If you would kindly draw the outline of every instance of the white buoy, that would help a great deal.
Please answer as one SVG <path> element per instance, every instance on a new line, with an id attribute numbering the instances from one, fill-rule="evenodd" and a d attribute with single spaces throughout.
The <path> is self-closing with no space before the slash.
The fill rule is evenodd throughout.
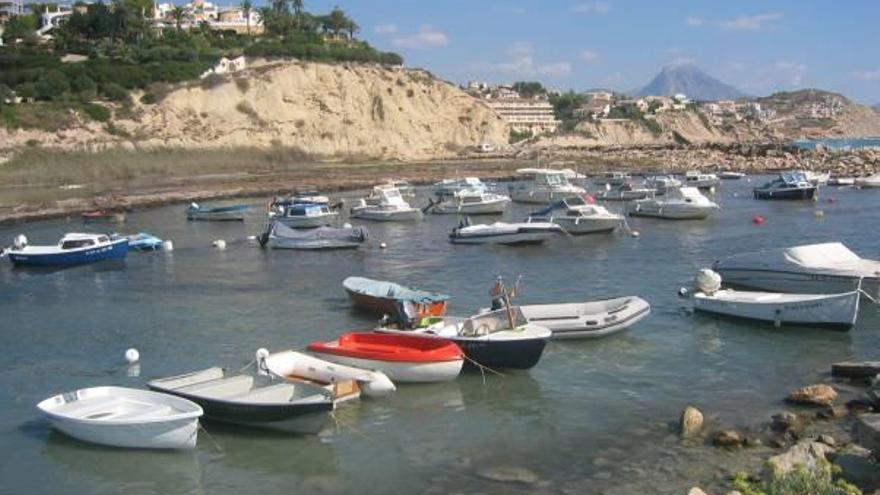
<path id="1" fill-rule="evenodd" d="M 385 242 L 381 242 L 379 246 L 380 246 L 381 249 L 385 249 L 387 248 L 387 244 Z"/>
<path id="2" fill-rule="evenodd" d="M 127 363 L 130 365 L 137 363 L 139 360 L 139 351 L 134 348 L 130 348 L 125 351 L 124 357 Z"/>
<path id="3" fill-rule="evenodd" d="M 687 288 L 685 287 L 681 287 L 678 292 L 679 297 L 685 297 L 687 296 L 689 292 Z"/>
<path id="4" fill-rule="evenodd" d="M 217 248 L 222 250 L 226 248 L 226 241 L 221 239 L 220 239 L 213 241 L 213 246 Z"/>
<path id="5" fill-rule="evenodd" d="M 817 218 L 823 218 L 824 216 L 824 211 L 820 210 L 816 210 L 815 212 L 814 210 L 814 216 Z"/>
<path id="6" fill-rule="evenodd" d="M 640 237 L 640 232 L 636 230 L 635 230 L 631 232 L 631 236 L 634 238 L 636 238 Z"/>
<path id="7" fill-rule="evenodd" d="M 170 240 L 166 240 L 164 241 L 163 242 L 163 250 L 168 251 L 173 251 L 174 247 L 173 246 L 173 242 Z"/>
<path id="8" fill-rule="evenodd" d="M 343 228 L 349 229 L 353 227 L 351 223 L 347 222 L 346 221 L 343 225 Z"/>

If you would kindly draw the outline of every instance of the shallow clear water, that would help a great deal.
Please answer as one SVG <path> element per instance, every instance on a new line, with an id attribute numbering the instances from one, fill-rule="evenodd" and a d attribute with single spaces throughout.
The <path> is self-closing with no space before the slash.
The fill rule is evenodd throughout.
<path id="1" fill-rule="evenodd" d="M 730 454 L 680 445 L 668 427 L 686 404 L 697 404 L 716 423 L 740 425 L 768 417 L 789 389 L 822 377 L 834 360 L 875 357 L 880 344 L 878 307 L 864 306 L 857 327 L 847 334 L 811 329 L 777 329 L 685 314 L 675 291 L 711 261 L 740 251 L 839 239 L 865 257 L 880 258 L 875 226 L 880 225 L 880 193 L 827 187 L 820 202 L 754 202 L 748 190 L 762 179 L 752 181 L 725 182 L 717 196 L 723 210 L 711 221 L 629 220 L 639 239 L 622 234 L 562 238 L 538 247 L 453 246 L 445 238 L 458 219 L 453 216 L 429 216 L 419 224 L 369 224 L 374 245 L 357 252 L 304 253 L 260 250 L 243 239 L 260 228 L 263 205 L 256 206 L 245 223 L 188 223 L 180 205 L 130 213 L 125 232 L 146 231 L 175 242 L 173 253 L 131 254 L 123 263 L 88 266 L 52 272 L 12 269 L 5 260 L 0 270 L 0 442 L 7 454 L 0 466 L 0 492 L 7 493 L 290 493 L 371 493 L 526 492 L 565 493 L 678 491 L 716 473 L 692 468 L 700 462 L 722 467 L 739 461 Z M 511 281 L 522 274 L 522 303 L 568 301 L 636 293 L 652 302 L 653 314 L 631 330 L 599 341 L 551 342 L 538 366 L 526 372 L 505 372 L 503 376 L 468 374 L 449 384 L 401 386 L 392 398 L 345 405 L 337 412 L 338 424 L 313 437 L 280 436 L 208 425 L 195 452 L 163 453 L 113 450 L 85 445 L 52 432 L 33 405 L 53 393 L 109 383 L 140 388 L 147 379 L 216 365 L 244 367 L 258 347 L 280 350 L 330 338 L 345 330 L 371 328 L 373 318 L 352 311 L 340 283 L 349 274 L 388 279 L 453 295 L 450 313 L 467 315 L 488 304 L 488 290 L 499 273 Z M 2 244 L 23 231 L 33 244 L 53 243 L 66 231 L 92 230 L 76 222 L 48 221 L 0 228 Z M 537 483 L 487 481 L 482 470 L 498 466 L 525 468 L 540 478 Z M 129 377 L 121 356 L 127 347 L 138 347 L 142 360 L 139 377 Z M 507 216 L 520 219 L 530 208 L 516 204 Z M 212 239 L 228 240 L 225 252 L 210 247 Z M 768 219 L 761 227 L 750 223 L 756 213 Z"/>

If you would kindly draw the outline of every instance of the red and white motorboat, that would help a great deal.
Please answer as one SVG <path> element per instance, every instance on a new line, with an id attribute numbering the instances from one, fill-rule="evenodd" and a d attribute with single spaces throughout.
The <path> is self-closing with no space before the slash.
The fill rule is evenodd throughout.
<path id="1" fill-rule="evenodd" d="M 312 342 L 307 348 L 310 353 L 318 355 L 323 359 L 340 364 L 382 372 L 395 382 L 434 382 L 454 380 L 460 372 L 464 361 L 464 353 L 454 342 L 434 338 L 408 335 L 390 335 L 362 332 L 350 332 L 342 335 L 336 340 L 328 342 Z"/>

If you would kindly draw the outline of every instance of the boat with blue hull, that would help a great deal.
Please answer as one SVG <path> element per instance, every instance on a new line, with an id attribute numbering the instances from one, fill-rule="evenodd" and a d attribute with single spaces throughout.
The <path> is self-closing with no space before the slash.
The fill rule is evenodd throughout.
<path id="1" fill-rule="evenodd" d="M 27 238 L 23 235 L 17 236 L 12 247 L 7 252 L 10 261 L 17 266 L 73 266 L 107 260 L 124 258 L 129 251 L 128 239 L 124 238 L 114 239 L 105 234 L 77 233 L 67 233 L 55 246 L 29 246 Z"/>

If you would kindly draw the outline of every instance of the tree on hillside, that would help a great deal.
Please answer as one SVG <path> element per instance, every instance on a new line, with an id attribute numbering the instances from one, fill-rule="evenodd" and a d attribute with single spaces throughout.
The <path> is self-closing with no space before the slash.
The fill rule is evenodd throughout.
<path id="1" fill-rule="evenodd" d="M 243 0 L 241 3 L 241 7 L 246 18 L 246 26 L 247 34 L 249 37 L 251 33 L 250 26 L 250 21 L 251 13 L 253 5 L 251 0 Z"/>
<path id="2" fill-rule="evenodd" d="M 182 23 L 190 17 L 189 13 L 185 8 L 176 5 L 171 9 L 170 13 L 175 23 L 176 29 L 179 33 L 182 29 Z"/>
<path id="3" fill-rule="evenodd" d="M 348 26 L 351 21 L 349 19 L 344 12 L 337 5 L 325 19 L 325 30 L 331 32 L 337 38 Z"/>
<path id="4" fill-rule="evenodd" d="M 534 96 L 546 94 L 546 90 L 540 82 L 534 81 L 518 81 L 513 84 L 512 88 L 525 98 L 530 98 Z"/>
<path id="5" fill-rule="evenodd" d="M 304 1 L 302 0 L 292 0 L 291 2 L 292 4 L 294 15 L 298 17 L 302 15 L 304 11 Z"/>
<path id="6" fill-rule="evenodd" d="M 348 19 L 345 28 L 348 32 L 350 41 L 355 39 L 355 35 L 360 29 L 359 25 L 352 19 Z"/>
<path id="7" fill-rule="evenodd" d="M 20 15 L 11 17 L 7 22 L 2 33 L 4 43 L 9 44 L 13 43 L 18 39 L 27 40 L 34 37 L 38 24 L 38 20 L 35 13 L 30 15 Z"/>

